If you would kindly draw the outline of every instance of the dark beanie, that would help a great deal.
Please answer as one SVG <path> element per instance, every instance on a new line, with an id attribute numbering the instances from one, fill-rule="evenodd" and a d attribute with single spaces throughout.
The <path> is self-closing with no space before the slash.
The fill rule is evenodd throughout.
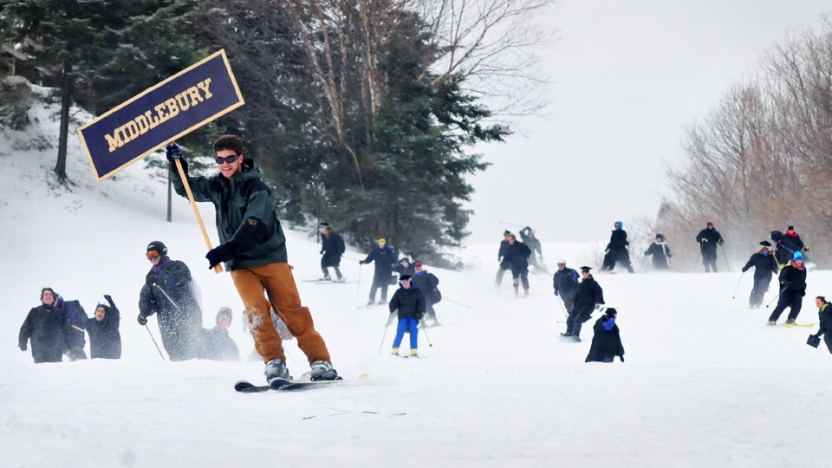
<path id="1" fill-rule="evenodd" d="M 400 276 L 399 280 L 402 281 L 411 279 L 411 275 L 409 275 L 405 274 L 405 275 Z"/>

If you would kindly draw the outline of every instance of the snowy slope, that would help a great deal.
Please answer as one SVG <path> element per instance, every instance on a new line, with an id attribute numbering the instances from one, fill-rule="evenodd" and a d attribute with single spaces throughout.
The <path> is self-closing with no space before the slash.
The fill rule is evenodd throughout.
<path id="1" fill-rule="evenodd" d="M 165 222 L 165 181 L 148 175 L 142 162 L 97 185 L 74 137 L 67 171 L 75 184 L 68 190 L 49 188 L 56 143 L 55 108 L 32 109 L 41 126 L 24 133 L 1 130 L 0 246 L 0 296 L 5 300 L 0 319 L 0 467 L 77 467 L 350 466 L 381 467 L 584 466 L 657 467 L 741 466 L 748 467 L 827 466 L 823 417 L 831 411 L 829 353 L 804 345 L 810 330 L 765 327 L 767 311 L 744 308 L 752 279 L 746 274 L 736 300 L 731 299 L 740 274 L 597 274 L 609 305 L 617 307 L 627 363 L 584 364 L 592 331 L 585 327 L 582 344 L 564 343 L 556 335 L 565 328 L 562 309 L 552 293 L 550 277 L 532 276 L 532 297 L 514 300 L 506 280 L 498 294 L 493 288 L 497 244 L 471 246 L 462 254 L 473 266 L 463 273 L 434 269 L 446 300 L 436 307 L 442 324 L 420 337 L 420 360 L 389 357 L 393 328 L 385 332 L 385 308 L 358 309 L 366 300 L 372 268 L 356 264 L 365 253 L 348 251 L 342 269 L 352 284 L 326 285 L 298 281 L 299 290 L 329 346 L 337 369 L 349 380 L 337 388 L 289 394 L 235 394 L 231 385 L 238 379 L 262 380 L 262 363 L 162 362 L 146 331 L 136 323 L 138 293 L 149 265 L 143 251 L 150 240 L 164 240 L 173 258 L 187 261 L 203 292 L 205 327 L 211 327 L 218 307 L 228 305 L 236 311 L 231 333 L 245 355 L 252 349 L 251 339 L 240 328 L 240 302 L 228 274 L 217 275 L 207 269 L 205 246 L 186 200 L 175 199 L 173 224 Z M 18 328 L 46 285 L 68 298 L 79 299 L 89 313 L 104 294 L 111 294 L 122 311 L 123 360 L 33 365 L 30 353 L 16 349 Z M 320 277 L 318 247 L 307 232 L 287 230 L 289 255 L 298 280 Z M 593 258 L 593 245 L 544 243 L 547 261 L 563 255 L 573 267 Z M 812 272 L 800 322 L 818 322 L 812 300 L 832 279 L 828 272 Z M 292 342 L 287 347 L 290 369 L 296 376 L 309 369 L 302 354 Z M 216 245 L 211 206 L 199 206 Z M 154 318 L 149 327 L 159 340 Z"/>

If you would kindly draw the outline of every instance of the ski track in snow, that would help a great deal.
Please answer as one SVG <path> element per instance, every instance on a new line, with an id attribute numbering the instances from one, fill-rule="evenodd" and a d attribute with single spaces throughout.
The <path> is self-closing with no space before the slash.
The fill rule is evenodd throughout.
<path id="1" fill-rule="evenodd" d="M 55 158 L 57 124 L 45 124 L 55 109 L 32 108 L 54 148 L 21 150 L 0 158 L 14 161 L 0 176 L 4 189 L 0 196 L 0 242 L 5 248 L 0 288 L 5 310 L 0 315 L 0 467 L 160 467 L 253 466 L 474 467 L 561 466 L 674 467 L 737 466 L 749 467 L 826 466 L 824 416 L 830 412 L 830 357 L 823 343 L 817 351 L 804 343 L 811 329 L 764 326 L 771 309 L 749 310 L 745 307 L 752 280 L 745 277 L 735 300 L 731 300 L 738 274 L 596 274 L 609 306 L 617 307 L 627 363 L 583 364 L 591 340 L 593 319 L 585 324 L 580 345 L 559 340 L 564 315 L 547 277 L 531 276 L 531 297 L 513 299 L 508 274 L 498 295 L 493 286 L 499 231 L 493 244 L 469 246 L 462 254 L 473 267 L 460 273 L 426 267 L 438 275 L 445 301 L 436 306 L 441 325 L 421 334 L 419 353 L 428 359 L 399 359 L 388 356 L 396 327 L 385 328 L 387 307 L 355 308 L 366 303 L 373 267 L 342 263 L 346 278 L 361 283 L 325 288 L 299 280 L 320 277 L 318 246 L 307 232 L 286 229 L 289 254 L 300 291 L 330 349 L 336 369 L 349 381 L 336 387 L 293 393 L 237 394 L 232 387 L 240 379 L 263 383 L 263 363 L 162 362 L 146 331 L 136 323 L 138 294 L 149 266 L 143 252 L 148 241 L 163 240 L 172 258 L 186 261 L 203 292 L 203 325 L 211 328 L 220 305 L 235 309 L 231 332 L 245 357 L 253 348 L 251 339 L 241 328 L 241 304 L 228 274 L 217 275 L 208 269 L 203 242 L 187 200 L 174 198 L 174 222 L 165 223 L 165 181 L 148 176 L 142 161 L 97 185 L 71 127 L 68 175 L 77 184 L 68 191 L 51 191 L 46 182 Z M 16 348 L 18 328 L 45 285 L 82 304 L 90 315 L 104 294 L 111 294 L 122 313 L 123 359 L 34 365 L 30 354 Z M 800 323 L 818 323 L 812 297 L 829 293 L 830 272 L 810 272 Z M 589 257 L 592 245 L 543 242 L 547 260 L 564 255 L 573 268 Z M 309 369 L 294 341 L 286 344 L 289 368 L 296 377 Z M 214 246 L 217 242 L 211 205 L 199 205 Z M 13 145 L 36 137 L 31 133 L 7 132 Z M 149 326 L 159 341 L 156 318 L 150 318 Z M 362 258 L 365 253 L 348 250 L 347 256 Z M 773 285 L 765 303 L 777 293 Z"/>

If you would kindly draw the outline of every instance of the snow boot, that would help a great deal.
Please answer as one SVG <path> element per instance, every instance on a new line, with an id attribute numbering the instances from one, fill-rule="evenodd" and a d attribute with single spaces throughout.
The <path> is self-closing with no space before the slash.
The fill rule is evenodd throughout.
<path id="1" fill-rule="evenodd" d="M 331 363 L 320 360 L 311 362 L 310 380 L 314 381 L 327 380 L 341 380 L 337 372 L 333 367 Z"/>
<path id="2" fill-rule="evenodd" d="M 331 277 L 327 275 L 328 276 L 326 276 L 319 278 L 319 281 L 331 281 Z"/>
<path id="3" fill-rule="evenodd" d="M 399 355 L 399 348 L 393 346 L 391 354 L 397 356 Z"/>
<path id="4" fill-rule="evenodd" d="M 776 321 L 769 320 L 771 321 L 768 321 L 767 325 L 770 326 L 776 326 Z"/>
<path id="5" fill-rule="evenodd" d="M 264 372 L 267 382 L 270 383 L 275 379 L 292 380 L 292 377 L 287 368 L 284 360 L 278 359 L 271 359 L 266 365 Z"/>
<path id="6" fill-rule="evenodd" d="M 785 325 L 793 325 L 795 324 L 795 320 L 793 319 L 787 319 L 785 323 Z"/>

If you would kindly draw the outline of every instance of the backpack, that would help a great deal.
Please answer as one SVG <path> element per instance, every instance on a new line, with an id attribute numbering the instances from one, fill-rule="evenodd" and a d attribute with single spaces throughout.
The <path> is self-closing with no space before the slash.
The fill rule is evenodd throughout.
<path id="1" fill-rule="evenodd" d="M 442 296 L 440 290 L 439 292 L 438 288 L 434 288 L 430 293 L 431 298 L 430 299 L 431 303 L 434 304 L 438 303 L 442 300 Z"/>

